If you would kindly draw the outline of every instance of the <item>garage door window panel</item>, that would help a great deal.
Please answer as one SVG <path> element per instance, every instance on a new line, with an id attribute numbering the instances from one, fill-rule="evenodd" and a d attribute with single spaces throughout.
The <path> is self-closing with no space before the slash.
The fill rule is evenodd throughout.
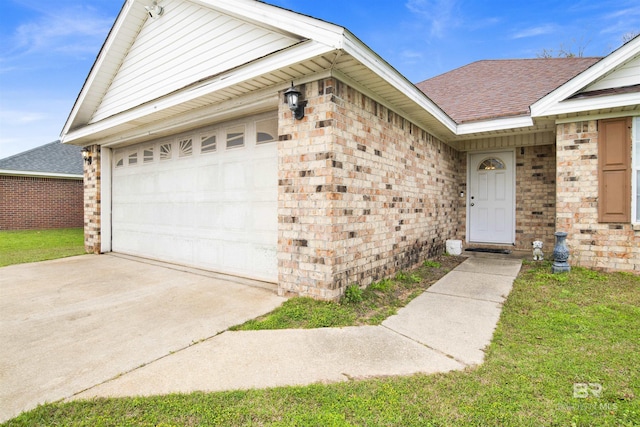
<path id="1" fill-rule="evenodd" d="M 277 128 L 278 124 L 276 119 L 269 119 L 256 122 L 256 144 L 264 144 L 276 141 L 278 130 L 277 132 Z"/>
<path id="2" fill-rule="evenodd" d="M 227 149 L 243 147 L 245 143 L 245 125 L 233 127 L 227 130 L 226 139 L 226 145 Z"/>
<path id="3" fill-rule="evenodd" d="M 154 147 L 148 147 L 143 150 L 143 163 L 152 163 L 154 160 Z"/>
<path id="4" fill-rule="evenodd" d="M 138 162 L 138 152 L 137 151 L 130 153 L 128 156 L 128 165 L 136 165 Z"/>
<path id="5" fill-rule="evenodd" d="M 207 135 L 201 136 L 201 154 L 204 154 L 213 153 L 217 151 L 217 137 L 214 133 L 214 135 Z"/>
<path id="6" fill-rule="evenodd" d="M 170 160 L 172 157 L 172 144 L 170 143 L 160 144 L 160 160 Z"/>
<path id="7" fill-rule="evenodd" d="M 179 157 L 188 157 L 192 155 L 193 153 L 193 145 L 192 138 L 187 138 L 189 139 L 183 139 L 179 141 Z"/>

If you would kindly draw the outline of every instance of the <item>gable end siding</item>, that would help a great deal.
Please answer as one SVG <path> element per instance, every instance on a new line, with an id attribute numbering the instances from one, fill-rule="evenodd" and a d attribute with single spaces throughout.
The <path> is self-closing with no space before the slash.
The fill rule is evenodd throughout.
<path id="1" fill-rule="evenodd" d="M 638 56 L 621 67 L 610 73 L 586 88 L 583 92 L 588 92 L 598 90 L 625 87 L 640 84 L 640 56 Z"/>
<path id="2" fill-rule="evenodd" d="M 173 1 L 164 5 L 165 13 L 157 19 L 147 19 L 90 122 L 94 123 L 175 91 L 203 79 L 216 75 L 295 44 L 298 40 L 185 1 Z"/>

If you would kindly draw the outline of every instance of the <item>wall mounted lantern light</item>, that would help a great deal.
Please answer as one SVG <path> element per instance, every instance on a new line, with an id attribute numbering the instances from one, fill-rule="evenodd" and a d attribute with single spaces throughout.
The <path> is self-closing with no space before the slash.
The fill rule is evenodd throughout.
<path id="1" fill-rule="evenodd" d="M 149 6 L 145 6 L 145 8 L 150 18 L 156 19 L 161 15 L 162 15 L 164 11 L 163 7 L 157 4 L 157 1 L 155 1 Z"/>
<path id="2" fill-rule="evenodd" d="M 84 147 L 81 152 L 82 152 L 82 156 L 86 164 L 87 164 L 91 165 L 92 161 L 92 159 L 90 150 L 86 147 Z"/>
<path id="3" fill-rule="evenodd" d="M 284 93 L 286 101 L 290 109 L 294 114 L 295 119 L 300 120 L 304 117 L 304 109 L 307 103 L 306 101 L 300 101 L 301 92 L 295 89 L 292 81 L 291 87 Z"/>

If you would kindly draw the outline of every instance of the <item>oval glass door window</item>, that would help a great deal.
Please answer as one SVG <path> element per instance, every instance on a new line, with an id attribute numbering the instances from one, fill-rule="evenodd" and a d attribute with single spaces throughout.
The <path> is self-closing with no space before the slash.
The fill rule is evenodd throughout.
<path id="1" fill-rule="evenodd" d="M 496 158 L 490 158 L 483 160 L 480 164 L 478 169 L 481 170 L 502 170 L 506 169 L 505 163 L 501 160 Z"/>

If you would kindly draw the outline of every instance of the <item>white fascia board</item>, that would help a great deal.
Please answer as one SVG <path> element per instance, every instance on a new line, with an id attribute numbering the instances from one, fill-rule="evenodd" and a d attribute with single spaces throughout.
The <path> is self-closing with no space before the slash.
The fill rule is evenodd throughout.
<path id="1" fill-rule="evenodd" d="M 24 176 L 29 177 L 53 178 L 66 179 L 74 179 L 78 180 L 83 179 L 83 175 L 71 174 L 58 173 L 44 172 L 28 171 L 6 170 L 0 170 L 0 175 Z"/>
<path id="2" fill-rule="evenodd" d="M 619 94 L 607 96 L 567 100 L 558 103 L 548 108 L 545 112 L 544 116 L 551 116 L 564 114 L 581 113 L 585 113 L 591 111 L 605 110 L 640 105 L 640 93 L 630 93 L 626 94 Z"/>
<path id="3" fill-rule="evenodd" d="M 454 134 L 456 133 L 456 123 L 439 107 L 434 103 L 421 91 L 413 84 L 352 34 L 345 30 L 345 45 L 344 50 L 364 65 L 423 108 L 438 120 L 450 131 Z"/>
<path id="4" fill-rule="evenodd" d="M 287 33 L 329 45 L 336 49 L 341 49 L 344 32 L 344 28 L 328 22 L 279 7 L 253 0 L 191 0 L 205 7 L 214 9 L 226 14 L 250 21 L 278 32 Z"/>
<path id="5" fill-rule="evenodd" d="M 127 19 L 133 7 L 135 0 L 127 0 L 116 20 L 102 48 L 97 57 L 93 66 L 90 71 L 88 76 L 69 115 L 61 133 L 62 136 L 68 133 L 80 109 L 83 105 L 96 77 L 102 68 L 105 61 L 108 58 L 111 47 L 117 38 L 119 37 L 120 31 Z"/>
<path id="6" fill-rule="evenodd" d="M 457 135 L 466 135 L 478 133 L 482 133 L 512 129 L 530 127 L 534 125 L 532 118 L 528 116 L 523 117 L 509 118 L 483 121 L 457 125 Z"/>
<path id="7" fill-rule="evenodd" d="M 86 138 L 92 135 L 109 129 L 167 109 L 229 87 L 250 79 L 300 62 L 308 58 L 312 58 L 335 50 L 323 44 L 312 41 L 306 41 L 242 67 L 232 70 L 200 84 L 145 104 L 127 111 L 67 133 L 61 140 L 64 143 L 72 143 L 76 140 Z"/>
<path id="8" fill-rule="evenodd" d="M 532 117 L 542 117 L 552 115 L 551 111 L 555 105 L 563 101 L 607 74 L 636 56 L 640 50 L 640 37 L 635 38 L 572 79 L 535 103 L 531 107 L 531 113 Z"/>
<path id="9" fill-rule="evenodd" d="M 555 124 L 560 124 L 573 123 L 582 121 L 597 120 L 601 120 L 614 118 L 627 117 L 633 117 L 640 116 L 640 106 L 638 106 L 638 109 L 634 110 L 627 111 L 623 111 L 608 113 L 597 114 L 591 113 L 586 113 L 555 120 Z"/>
<path id="10" fill-rule="evenodd" d="M 162 121 L 161 124 L 155 122 L 113 135 L 101 139 L 100 144 L 102 148 L 116 148 L 124 144 L 135 143 L 162 136 L 183 131 L 187 128 L 194 128 L 212 124 L 210 123 L 244 115 L 253 114 L 257 111 L 261 111 L 277 108 L 279 96 L 270 88 L 243 98 L 229 100 L 222 103 L 178 115 Z M 284 84 L 281 89 L 286 89 L 289 84 Z"/>

